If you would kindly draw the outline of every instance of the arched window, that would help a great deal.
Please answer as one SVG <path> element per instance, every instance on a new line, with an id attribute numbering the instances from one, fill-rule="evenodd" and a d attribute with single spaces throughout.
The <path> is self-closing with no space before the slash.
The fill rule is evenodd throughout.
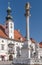
<path id="1" fill-rule="evenodd" d="M 42 59 L 42 56 L 39 57 Z"/>

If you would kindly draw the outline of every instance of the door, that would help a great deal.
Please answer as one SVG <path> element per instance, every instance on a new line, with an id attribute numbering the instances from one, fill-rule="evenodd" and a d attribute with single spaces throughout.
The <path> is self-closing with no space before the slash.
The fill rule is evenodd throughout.
<path id="1" fill-rule="evenodd" d="M 5 56 L 1 56 L 3 62 L 5 60 L 4 57 Z"/>
<path id="2" fill-rule="evenodd" d="M 9 60 L 12 61 L 13 59 L 13 55 L 11 53 L 9 56 Z"/>

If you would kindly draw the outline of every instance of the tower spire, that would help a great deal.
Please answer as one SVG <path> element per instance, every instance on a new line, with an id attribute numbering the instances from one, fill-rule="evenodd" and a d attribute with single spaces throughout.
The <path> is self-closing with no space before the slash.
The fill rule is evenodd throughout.
<path id="1" fill-rule="evenodd" d="M 10 7 L 10 2 L 8 2 L 8 7 Z"/>
<path id="2" fill-rule="evenodd" d="M 12 11 L 10 6 L 10 2 L 8 2 L 7 14 L 6 20 L 11 19 L 12 19 L 11 13 Z"/>

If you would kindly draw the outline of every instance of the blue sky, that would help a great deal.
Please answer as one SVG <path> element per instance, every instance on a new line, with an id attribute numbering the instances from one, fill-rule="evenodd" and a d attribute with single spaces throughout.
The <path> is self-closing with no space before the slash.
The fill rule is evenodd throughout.
<path id="1" fill-rule="evenodd" d="M 0 0 L 0 24 L 5 24 L 5 18 L 7 15 L 6 11 L 8 6 L 8 2 L 10 2 L 10 5 L 12 9 L 12 14 L 15 26 L 15 30 L 16 28 L 18 30 L 19 29 L 22 35 L 25 36 L 26 34 L 26 19 L 24 15 L 25 13 L 25 6 L 26 2 L 30 2 L 31 6 L 31 10 L 30 8 L 31 12 L 30 10 L 31 15 L 30 20 L 30 37 L 34 38 L 37 42 L 38 42 L 42 41 L 42 0 Z"/>

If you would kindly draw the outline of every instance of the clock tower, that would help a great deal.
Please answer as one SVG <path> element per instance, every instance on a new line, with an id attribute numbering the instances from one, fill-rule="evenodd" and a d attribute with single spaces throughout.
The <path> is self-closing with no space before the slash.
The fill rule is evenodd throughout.
<path id="1" fill-rule="evenodd" d="M 12 10 L 11 10 L 10 6 L 8 6 L 6 19 L 6 25 L 5 23 L 6 27 L 5 25 L 5 31 L 9 38 L 14 39 L 14 24 L 13 19 L 11 15 Z"/>

